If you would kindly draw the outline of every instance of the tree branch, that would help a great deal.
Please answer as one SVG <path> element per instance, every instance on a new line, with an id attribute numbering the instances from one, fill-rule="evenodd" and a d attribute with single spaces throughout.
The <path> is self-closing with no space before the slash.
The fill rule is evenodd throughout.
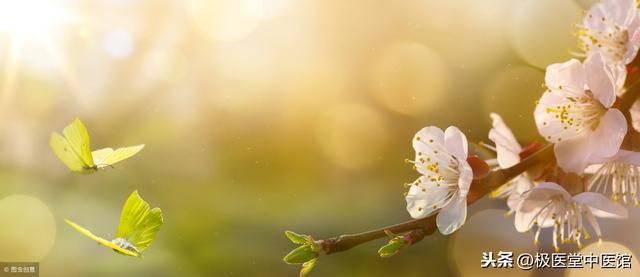
<path id="1" fill-rule="evenodd" d="M 634 103 L 640 94 L 640 80 L 636 80 L 632 83 L 630 83 L 625 93 L 621 96 L 619 109 L 625 114 L 625 117 L 628 113 L 628 111 Z"/>
<path id="2" fill-rule="evenodd" d="M 411 232 L 412 240 L 414 243 L 421 240 L 424 236 L 433 234 L 436 229 L 436 224 L 435 220 L 437 213 L 425 218 L 411 220 L 401 223 L 355 234 L 348 234 L 316 241 L 322 248 L 324 254 L 331 254 L 347 250 L 364 243 L 387 236 L 385 231 L 397 234 Z M 519 163 L 509 168 L 494 171 L 485 177 L 472 182 L 469 194 L 467 198 L 467 203 L 471 204 L 480 199 L 488 193 L 528 170 L 538 165 L 543 165 L 555 162 L 553 151 L 553 145 L 547 145 Z"/>

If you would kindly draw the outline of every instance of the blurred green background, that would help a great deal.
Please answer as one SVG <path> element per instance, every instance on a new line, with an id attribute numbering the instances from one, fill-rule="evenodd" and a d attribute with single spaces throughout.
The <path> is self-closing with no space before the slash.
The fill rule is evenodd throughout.
<path id="1" fill-rule="evenodd" d="M 590 3 L 586 1 L 556 0 L 414 0 L 392 1 L 231 0 L 0 1 L 0 261 L 40 261 L 41 276 L 295 276 L 300 268 L 284 264 L 280 259 L 294 247 L 283 235 L 284 229 L 310 234 L 318 238 L 362 231 L 407 220 L 402 184 L 418 177 L 403 160 L 414 156 L 410 141 L 414 133 L 426 125 L 459 126 L 472 142 L 487 141 L 490 111 L 500 113 L 522 143 L 538 138 L 532 116 L 534 102 L 540 95 L 546 64 L 570 59 L 568 48 L 576 50 L 575 26 Z M 347 252 L 321 258 L 312 276 L 448 276 L 494 276 L 565 275 L 563 271 L 543 272 L 479 269 L 482 251 L 536 252 L 531 234 L 517 234 L 510 219 L 504 219 L 505 203 L 486 199 L 471 207 L 466 226 L 448 238 L 436 234 L 390 259 L 377 258 L 376 250 L 384 241 L 368 243 Z M 66 217 L 109 239 L 115 234 L 123 201 L 135 189 L 152 205 L 163 208 L 165 224 L 142 260 L 121 256 L 89 240 L 62 222 Z M 70 173 L 48 148 L 49 133 L 60 130 L 77 116 L 87 124 L 94 149 L 146 143 L 146 148 L 132 159 L 89 176 Z M 638 253 L 637 224 L 640 214 L 634 210 L 629 221 L 603 221 L 607 248 Z M 540 250 L 549 251 L 548 234 Z"/>

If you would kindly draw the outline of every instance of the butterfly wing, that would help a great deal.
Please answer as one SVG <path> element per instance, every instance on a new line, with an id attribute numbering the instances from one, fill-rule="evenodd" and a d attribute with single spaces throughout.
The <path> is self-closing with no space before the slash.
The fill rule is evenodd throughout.
<path id="1" fill-rule="evenodd" d="M 163 223 L 162 212 L 158 207 L 151 209 L 150 208 L 149 204 L 140 197 L 137 191 L 134 191 L 129 197 L 125 203 L 122 212 L 120 224 L 117 233 L 117 238 L 123 238 L 136 247 L 141 252 L 151 244 Z"/>
<path id="2" fill-rule="evenodd" d="M 112 148 L 108 148 L 97 150 L 92 153 L 94 163 L 98 168 L 102 168 L 107 167 L 124 160 L 129 158 L 133 156 L 143 149 L 145 145 L 143 144 L 141 145 L 119 148 L 114 151 Z"/>
<path id="3" fill-rule="evenodd" d="M 104 148 L 92 152 L 93 161 L 98 168 L 102 168 L 105 160 L 108 156 L 114 152 L 115 151 L 111 148 Z"/>
<path id="4" fill-rule="evenodd" d="M 82 161 L 89 167 L 94 167 L 93 157 L 90 148 L 90 140 L 87 129 L 80 119 L 76 118 L 71 124 L 64 128 L 63 133 L 71 148 Z"/>
<path id="5" fill-rule="evenodd" d="M 73 150 L 71 146 L 66 139 L 59 134 L 55 132 L 51 134 L 50 142 L 50 146 L 56 155 L 70 170 L 78 172 L 87 172 L 86 165 L 76 154 Z"/>
<path id="6" fill-rule="evenodd" d="M 113 249 L 123 254 L 136 257 L 140 256 L 140 254 L 120 247 L 110 241 L 107 240 L 97 236 L 93 234 L 88 230 L 65 218 L 65 222 L 76 230 L 92 239 L 98 243 Z"/>
<path id="7" fill-rule="evenodd" d="M 145 219 L 139 231 L 134 233 L 130 236 L 128 240 L 140 251 L 142 251 L 151 245 L 163 223 L 162 212 L 160 208 L 156 207 L 151 209 Z"/>

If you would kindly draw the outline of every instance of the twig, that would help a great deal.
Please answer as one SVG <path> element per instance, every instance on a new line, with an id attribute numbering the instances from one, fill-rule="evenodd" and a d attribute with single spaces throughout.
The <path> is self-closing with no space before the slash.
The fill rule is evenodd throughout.
<path id="1" fill-rule="evenodd" d="M 620 104 L 619 108 L 627 117 L 628 111 L 634 103 L 638 96 L 640 96 L 640 80 L 635 80 L 634 82 L 630 83 L 627 90 L 624 94 L 620 99 Z"/>
<path id="2" fill-rule="evenodd" d="M 424 218 L 411 220 L 401 223 L 373 230 L 355 234 L 348 234 L 316 241 L 322 248 L 324 254 L 331 254 L 347 250 L 364 243 L 387 236 L 385 231 L 397 234 L 412 232 L 413 243 L 417 242 L 427 235 L 431 235 L 436 229 L 435 214 Z M 497 188 L 512 179 L 535 166 L 547 164 L 555 162 L 552 145 L 547 145 L 538 151 L 514 166 L 509 168 L 495 171 L 483 178 L 473 181 L 466 203 L 471 204 L 480 199 L 489 192 Z"/>

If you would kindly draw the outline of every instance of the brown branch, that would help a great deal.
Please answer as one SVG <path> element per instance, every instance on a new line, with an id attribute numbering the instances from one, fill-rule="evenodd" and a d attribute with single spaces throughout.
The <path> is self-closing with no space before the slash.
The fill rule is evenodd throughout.
<path id="1" fill-rule="evenodd" d="M 636 99 L 640 96 L 640 80 L 636 80 L 633 83 L 629 84 L 629 85 L 626 91 L 621 97 L 620 100 L 619 98 L 620 104 L 619 108 L 625 115 L 625 117 L 628 113 L 628 111 L 634 103 Z"/>
<path id="2" fill-rule="evenodd" d="M 633 126 L 633 119 L 630 113 L 630 109 L 640 95 L 640 79 L 634 77 L 634 80 L 627 80 L 627 89 L 625 93 L 619 98 L 616 106 L 623 114 L 627 120 L 627 130 L 628 130 L 622 145 L 621 148 L 634 151 L 637 151 L 638 138 L 640 138 L 640 134 Z"/>
<path id="3" fill-rule="evenodd" d="M 406 222 L 384 227 L 373 230 L 355 234 L 348 234 L 316 241 L 322 248 L 324 254 L 331 254 L 347 250 L 364 243 L 387 236 L 385 231 L 398 234 L 409 232 L 413 239 L 414 243 L 422 239 L 424 236 L 432 234 L 436 229 L 435 214 L 425 218 L 410 220 Z M 538 165 L 543 165 L 555 162 L 552 145 L 547 145 L 538 151 L 514 166 L 509 168 L 495 171 L 483 178 L 473 181 L 466 203 L 471 204 L 480 199 L 488 193 L 502 185 L 513 178 Z"/>

